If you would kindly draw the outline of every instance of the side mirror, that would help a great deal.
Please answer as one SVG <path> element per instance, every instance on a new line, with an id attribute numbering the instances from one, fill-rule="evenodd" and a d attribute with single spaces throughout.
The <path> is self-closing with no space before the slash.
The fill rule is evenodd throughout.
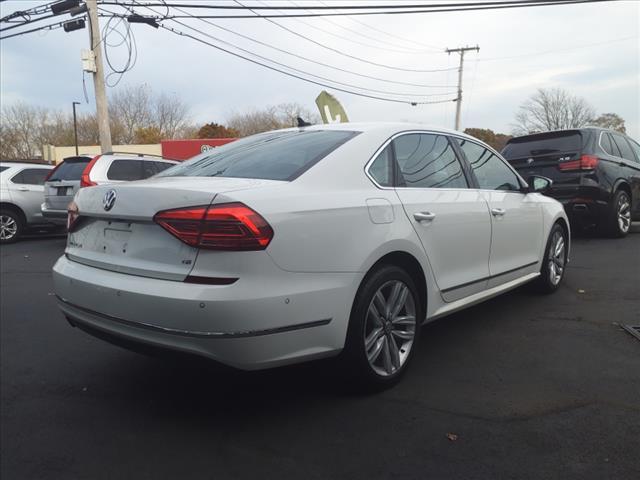
<path id="1" fill-rule="evenodd" d="M 551 179 L 543 176 L 535 175 L 531 175 L 527 180 L 529 187 L 528 192 L 536 192 L 543 193 L 550 188 L 553 183 Z"/>

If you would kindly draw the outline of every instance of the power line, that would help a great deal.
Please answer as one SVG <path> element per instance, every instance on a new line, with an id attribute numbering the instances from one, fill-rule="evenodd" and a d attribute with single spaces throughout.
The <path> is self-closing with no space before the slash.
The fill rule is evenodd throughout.
<path id="1" fill-rule="evenodd" d="M 436 50 L 442 50 L 441 47 L 432 46 L 396 35 L 368 24 L 356 18 L 349 17 L 349 21 L 359 24 L 376 32 L 381 33 L 390 37 L 398 39 L 404 41 L 408 43 L 412 43 L 420 46 L 430 48 Z"/>
<path id="2" fill-rule="evenodd" d="M 36 18 L 31 19 L 31 18 L 19 23 L 15 22 L 6 22 L 10 24 L 10 26 L 0 29 L 0 32 L 9 30 L 25 26 L 26 25 L 44 20 L 52 18 L 57 16 L 59 15 L 50 14 L 52 15 L 48 15 Z"/>
<path id="3" fill-rule="evenodd" d="M 277 10 L 281 11 L 312 10 L 392 10 L 409 10 L 454 7 L 476 7 L 509 5 L 521 5 L 526 6 L 537 3 L 552 3 L 553 0 L 492 0 L 488 1 L 478 1 L 468 2 L 450 1 L 445 3 L 429 4 L 421 3 L 415 4 L 398 4 L 398 3 L 382 5 L 377 4 L 355 5 L 307 5 L 303 6 L 283 4 L 284 5 L 253 5 L 249 6 L 241 5 L 230 5 L 190 4 L 182 2 L 180 5 L 184 8 L 226 10 L 242 10 L 246 9 L 259 10 Z M 143 5 L 153 7 L 162 7 L 166 6 L 173 7 L 179 5 L 162 1 L 164 2 L 158 3 L 148 2 Z M 107 4 L 117 4 L 122 2 L 105 0 L 100 3 Z M 581 0 L 574 0 L 575 3 L 580 3 Z"/>
<path id="4" fill-rule="evenodd" d="M 395 103 L 399 103 L 417 105 L 444 103 L 453 101 L 453 99 L 434 101 L 426 101 L 414 102 L 407 100 L 396 99 L 367 94 L 343 88 L 337 87 L 298 75 L 258 61 L 244 56 L 187 33 L 175 29 L 164 25 L 159 26 L 177 35 L 187 37 L 216 49 L 253 63 L 300 80 L 327 88 L 362 97 Z"/>
<path id="5" fill-rule="evenodd" d="M 572 47 L 563 48 L 525 54 L 509 56 L 497 57 L 478 59 L 479 62 L 492 61 L 507 60 L 526 57 L 537 56 L 574 50 L 593 47 L 630 40 L 634 39 L 638 39 L 638 36 L 630 36 L 621 38 L 609 40 L 601 42 L 580 45 Z"/>
<path id="6" fill-rule="evenodd" d="M 616 2 L 622 0 L 522 0 L 528 3 L 519 4 L 511 2 L 502 2 L 498 5 L 491 5 L 476 7 L 458 7 L 463 4 L 448 4 L 444 7 L 434 9 L 435 5 L 425 5 L 423 9 L 413 10 L 394 10 L 354 11 L 349 11 L 333 13 L 327 13 L 323 12 L 317 13 L 267 14 L 241 15 L 234 14 L 198 15 L 199 18 L 229 19 L 280 18 L 295 18 L 318 17 L 375 15 L 411 14 L 422 13 L 434 13 L 468 11 L 475 11 L 530 7 L 552 6 L 608 2 Z M 102 4 L 107 5 L 132 6 L 134 4 L 115 1 L 103 0 Z M 189 6 L 182 4 L 181 6 L 185 8 L 202 8 L 215 9 L 219 7 L 208 5 L 203 5 Z M 177 4 L 167 4 L 147 3 L 146 6 L 177 6 Z M 183 16 L 173 16 L 170 18 L 186 18 Z M 250 10 L 254 7 L 247 6 L 246 9 Z M 472 5 L 482 5 L 475 3 Z"/>
<path id="7" fill-rule="evenodd" d="M 310 59 L 308 56 L 306 57 L 264 42 L 253 37 L 248 36 L 210 21 L 210 20 L 193 17 L 216 28 L 248 40 L 287 55 L 318 65 L 348 74 L 386 83 L 425 88 L 449 88 L 449 85 L 433 85 L 413 83 L 394 80 L 390 80 L 361 73 L 341 68 L 322 62 Z M 184 11 L 176 7 L 174 8 L 179 11 Z M 150 7 L 149 10 L 153 11 Z"/>
<path id="8" fill-rule="evenodd" d="M 424 53 L 428 50 L 432 51 L 432 53 L 441 53 L 444 49 L 442 48 L 424 45 L 419 49 L 415 47 L 409 47 L 405 45 L 401 45 L 397 43 L 392 43 L 388 41 L 380 40 L 379 38 L 365 34 L 356 29 L 348 28 L 334 20 L 321 17 L 319 18 L 326 23 L 331 24 L 340 28 L 346 31 L 368 39 L 376 41 L 381 43 L 386 44 L 412 52 L 420 53 Z M 320 4 L 326 4 L 321 1 Z M 356 22 L 359 23 L 363 22 Z"/>
<path id="9" fill-rule="evenodd" d="M 428 70 L 424 69 L 415 69 L 392 66 L 371 61 L 323 44 L 292 29 L 272 19 L 255 12 L 251 8 L 247 7 L 251 12 L 258 16 L 286 31 L 294 35 L 320 47 L 338 54 L 345 57 L 382 68 L 392 70 L 416 73 L 429 73 L 446 71 L 448 69 L 432 69 Z M 244 5 L 238 0 L 234 0 L 238 5 Z"/>
<path id="10" fill-rule="evenodd" d="M 62 27 L 68 20 L 63 21 L 35 28 L 28 30 L 19 32 L 1 37 L 0 36 L 0 40 L 3 40 L 23 35 L 43 30 L 53 30 Z"/>
<path id="11" fill-rule="evenodd" d="M 354 88 L 365 91 L 386 95 L 405 97 L 416 97 L 420 98 L 427 97 L 448 95 L 450 92 L 434 94 L 420 94 L 397 92 L 392 92 L 368 88 L 343 82 L 338 81 L 302 70 L 296 68 L 255 53 L 223 40 L 202 31 L 177 20 L 171 20 L 182 26 L 190 29 L 215 41 L 239 50 L 244 53 L 258 58 L 262 60 L 299 73 L 299 74 L 314 77 L 324 81 L 330 82 L 350 88 Z"/>
<path id="12" fill-rule="evenodd" d="M 388 46 L 388 43 L 366 35 L 363 35 L 355 30 L 344 27 L 333 20 L 321 17 L 319 19 L 328 24 L 333 25 L 351 34 L 355 34 L 378 42 L 382 44 L 382 46 L 365 42 L 321 28 L 311 23 L 298 19 L 294 19 L 295 21 L 308 27 L 334 37 L 363 46 L 396 53 L 418 55 L 425 55 L 425 50 L 410 49 L 406 47 L 402 47 L 402 49 L 392 46 Z M 297 5 L 294 1 L 290 3 Z M 265 4 L 262 1 L 260 3 Z M 441 50 L 441 53 L 445 50 Z M 432 54 L 435 52 L 429 52 Z"/>

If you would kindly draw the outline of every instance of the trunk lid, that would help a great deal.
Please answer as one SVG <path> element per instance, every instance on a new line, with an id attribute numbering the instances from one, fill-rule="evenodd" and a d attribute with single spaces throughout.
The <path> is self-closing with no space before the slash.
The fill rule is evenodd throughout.
<path id="1" fill-rule="evenodd" d="M 66 253 L 71 260 L 99 268 L 135 275 L 181 281 L 189 274 L 197 257 L 198 249 L 183 243 L 153 221 L 155 214 L 162 210 L 209 205 L 218 194 L 273 185 L 284 182 L 249 179 L 201 177 L 166 177 L 149 180 L 84 188 L 79 191 L 76 201 L 81 217 L 68 237 Z M 109 208 L 105 209 L 106 195 L 115 193 L 115 198 Z"/>

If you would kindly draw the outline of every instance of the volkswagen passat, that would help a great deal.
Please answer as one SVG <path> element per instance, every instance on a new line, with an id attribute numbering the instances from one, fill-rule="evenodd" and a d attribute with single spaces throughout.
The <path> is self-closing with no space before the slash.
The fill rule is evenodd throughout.
<path id="1" fill-rule="evenodd" d="M 69 233 L 66 251 L 53 268 L 58 304 L 71 323 L 101 338 L 198 354 L 241 369 L 258 369 L 337 355 L 352 376 L 368 387 L 385 388 L 400 379 L 417 347 L 421 325 L 534 280 L 547 293 L 559 288 L 568 258 L 570 232 L 562 204 L 539 193 L 551 184 L 545 177 L 532 177 L 527 184 L 492 148 L 462 133 L 405 124 L 342 124 L 276 131 L 252 136 L 205 153 L 145 181 L 80 189 L 69 211 Z"/>

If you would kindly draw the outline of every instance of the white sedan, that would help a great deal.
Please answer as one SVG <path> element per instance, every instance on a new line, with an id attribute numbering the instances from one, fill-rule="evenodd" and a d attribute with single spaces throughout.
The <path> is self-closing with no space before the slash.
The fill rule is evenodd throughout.
<path id="1" fill-rule="evenodd" d="M 570 228 L 561 204 L 541 193 L 551 182 L 543 177 L 533 177 L 526 182 L 489 146 L 458 132 L 407 124 L 358 124 L 354 123 L 282 130 L 252 136 L 204 153 L 149 180 L 81 189 L 70 207 L 67 249 L 54 266 L 55 291 L 62 311 L 72 325 L 116 343 L 157 347 L 197 354 L 240 369 L 258 369 L 339 355 L 346 372 L 364 387 L 384 388 L 396 382 L 410 363 L 423 324 L 532 281 L 545 293 L 558 289 L 569 257 Z"/>

